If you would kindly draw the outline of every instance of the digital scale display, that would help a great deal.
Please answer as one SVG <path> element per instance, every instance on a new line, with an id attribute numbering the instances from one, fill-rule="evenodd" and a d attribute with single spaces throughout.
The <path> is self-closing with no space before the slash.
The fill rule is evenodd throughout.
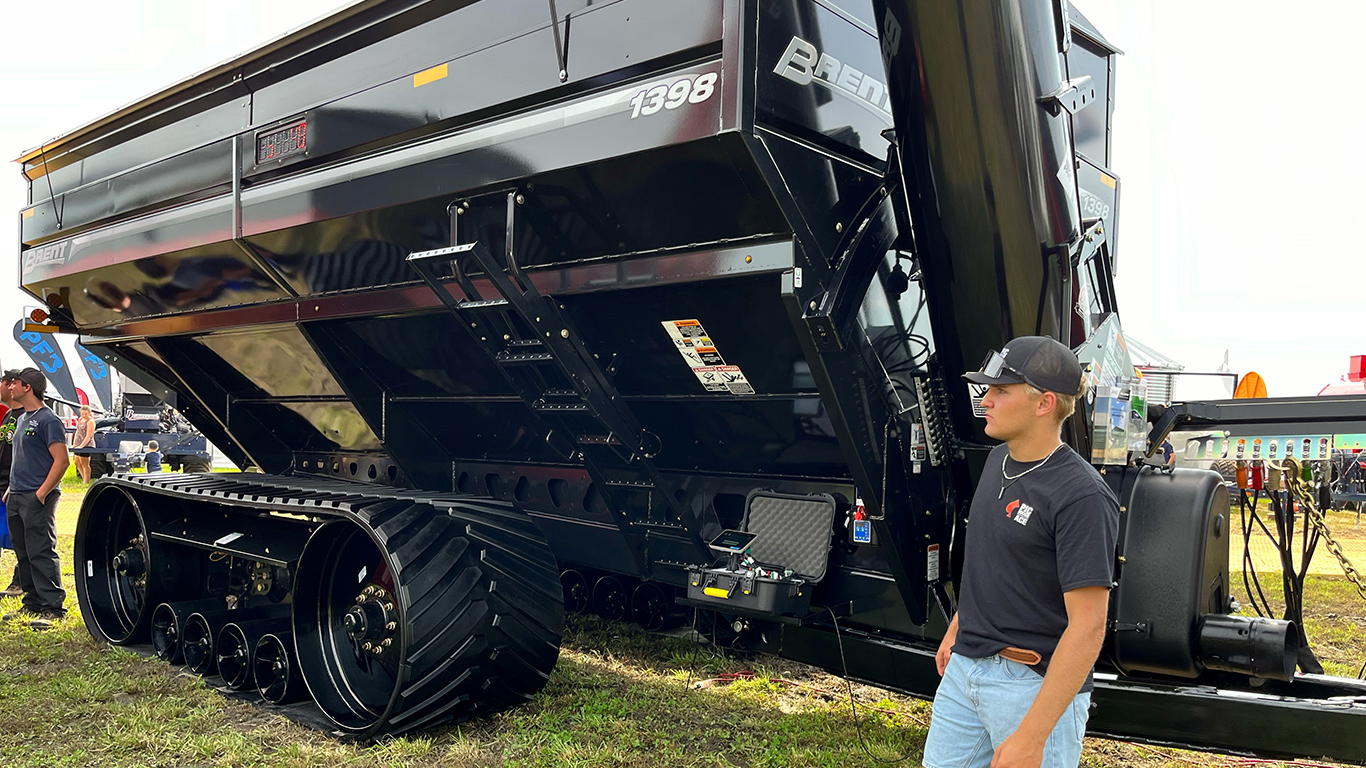
<path id="1" fill-rule="evenodd" d="M 748 548 L 757 537 L 756 534 L 730 529 L 724 531 L 710 543 L 710 548 L 726 552 L 740 552 Z"/>
<path id="2" fill-rule="evenodd" d="M 307 148 L 308 127 L 306 119 L 256 136 L 256 164 L 259 165 L 304 153 Z"/>

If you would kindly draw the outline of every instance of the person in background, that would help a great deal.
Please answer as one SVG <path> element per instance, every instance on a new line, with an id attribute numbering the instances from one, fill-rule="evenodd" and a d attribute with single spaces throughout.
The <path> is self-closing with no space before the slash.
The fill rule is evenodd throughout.
<path id="1" fill-rule="evenodd" d="M 48 629 L 65 617 L 66 592 L 62 587 L 59 557 L 56 550 L 56 511 L 60 495 L 60 482 L 70 463 L 65 430 L 62 423 L 42 401 L 47 379 L 37 368 L 24 368 L 11 385 L 11 395 L 26 411 L 16 422 L 9 487 L 5 499 L 11 536 L 19 562 L 20 582 L 24 592 L 22 610 L 0 618 L 7 621 L 27 617 L 33 629 Z"/>
<path id="2" fill-rule="evenodd" d="M 87 448 L 94 443 L 94 421 L 89 406 L 82 406 L 77 424 L 73 441 L 73 449 Z M 82 482 L 89 483 L 91 478 L 91 464 L 89 455 L 73 454 L 73 459 Z"/>
<path id="3" fill-rule="evenodd" d="M 1163 456 L 1163 462 L 1165 466 L 1174 466 L 1175 464 L 1174 448 L 1168 439 L 1164 439 L 1161 448 Z"/>
<path id="4" fill-rule="evenodd" d="M 163 472 L 162 461 L 163 457 L 159 450 L 159 443 L 155 440 L 148 441 L 148 450 L 144 456 L 145 470 L 148 473 Z"/>
<path id="5" fill-rule="evenodd" d="M 8 490 L 8 486 L 12 457 L 12 443 L 17 420 L 23 412 L 23 408 L 18 406 L 12 396 L 12 385 L 17 380 L 19 371 L 15 369 L 4 372 L 0 380 L 0 404 L 7 409 L 0 421 L 0 497 Z M 0 596 L 12 597 L 23 595 L 23 590 L 20 585 L 18 562 L 16 564 L 10 585 L 0 592 Z M 14 549 L 9 534 L 5 503 L 0 500 L 0 525 L 4 530 L 3 544 L 5 548 Z"/>

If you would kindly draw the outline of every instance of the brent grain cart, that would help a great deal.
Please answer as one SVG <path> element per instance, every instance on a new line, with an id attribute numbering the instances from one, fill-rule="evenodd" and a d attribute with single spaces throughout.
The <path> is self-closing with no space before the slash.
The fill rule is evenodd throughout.
<path id="1" fill-rule="evenodd" d="M 1129 375 L 1112 291 L 1119 183 L 1108 167 L 1115 49 L 1072 8 L 1039 0 L 677 0 L 442 2 L 366 1 L 70 133 L 20 158 L 31 194 L 22 216 L 22 286 L 48 305 L 53 322 L 128 375 L 175 392 L 182 413 L 239 465 L 263 474 L 107 477 L 90 488 L 77 526 L 77 587 L 88 629 L 101 641 L 204 653 L 231 633 L 231 669 L 252 669 L 272 702 L 305 689 L 336 730 L 369 738 L 473 716 L 525 701 L 541 687 L 556 661 L 566 604 L 657 626 L 691 611 L 732 644 L 792 658 L 917 696 L 935 691 L 934 651 L 952 612 L 967 502 L 988 447 L 961 374 L 1015 334 L 1049 334 L 1076 348 L 1100 385 Z M 1143 451 L 1093 452 L 1093 406 L 1067 427 L 1069 443 L 1101 461 L 1123 504 L 1119 575 L 1090 727 L 1098 735 L 1247 753 L 1365 759 L 1363 683 L 1294 673 L 1297 635 L 1288 623 L 1233 615 L 1229 593 L 1227 496 L 1214 473 L 1145 467 Z M 1157 434 L 1184 420 L 1218 424 L 1224 415 L 1173 409 Z M 1354 400 L 1328 415 L 1362 413 Z"/>

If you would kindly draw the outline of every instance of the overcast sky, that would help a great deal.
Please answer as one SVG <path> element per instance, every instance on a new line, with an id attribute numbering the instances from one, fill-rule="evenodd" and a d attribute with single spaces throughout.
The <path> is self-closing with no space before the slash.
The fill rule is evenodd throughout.
<path id="1" fill-rule="evenodd" d="M 1122 181 L 1118 293 L 1126 332 L 1193 370 L 1213 371 L 1228 350 L 1233 371 L 1260 371 L 1272 396 L 1311 395 L 1346 370 L 1348 355 L 1366 353 L 1366 268 L 1355 240 L 1366 162 L 1361 135 L 1360 29 L 1366 28 L 1366 4 L 1358 0 L 1302 3 L 1152 0 L 1076 0 L 1079 7 L 1125 55 L 1119 58 L 1112 168 Z M 210 4 L 175 0 L 122 0 L 116 3 L 48 0 L 43 16 L 62 19 L 60 36 L 11 34 L 0 50 L 0 152 L 7 161 L 55 136 L 349 3 L 326 0 L 219 0 Z M 17 213 L 25 204 L 25 184 L 13 164 L 0 177 L 0 361 L 7 368 L 27 360 L 8 335 L 19 305 L 32 301 L 17 289 Z"/>

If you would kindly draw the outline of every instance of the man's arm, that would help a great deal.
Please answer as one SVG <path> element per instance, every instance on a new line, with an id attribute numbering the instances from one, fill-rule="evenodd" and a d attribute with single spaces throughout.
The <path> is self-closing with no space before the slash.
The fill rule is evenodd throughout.
<path id="1" fill-rule="evenodd" d="M 51 491 L 58 486 L 69 466 L 70 462 L 67 446 L 64 441 L 55 441 L 49 444 L 49 449 L 53 462 L 46 478 L 36 493 L 39 502 L 43 504 Z"/>
<path id="2" fill-rule="evenodd" d="M 951 651 L 952 647 L 956 642 L 956 636 L 958 632 L 958 614 L 956 613 L 948 626 L 944 637 L 941 642 L 936 654 L 936 662 L 938 673 L 942 677 L 951 658 Z"/>
<path id="3" fill-rule="evenodd" d="M 1083 685 L 1097 658 L 1105 636 L 1109 590 L 1105 587 L 1096 586 L 1074 589 L 1063 594 L 1069 623 L 1055 649 L 1041 688 L 1020 726 L 995 752 L 991 768 L 1036 768 L 1040 765 L 1046 740 Z"/>

